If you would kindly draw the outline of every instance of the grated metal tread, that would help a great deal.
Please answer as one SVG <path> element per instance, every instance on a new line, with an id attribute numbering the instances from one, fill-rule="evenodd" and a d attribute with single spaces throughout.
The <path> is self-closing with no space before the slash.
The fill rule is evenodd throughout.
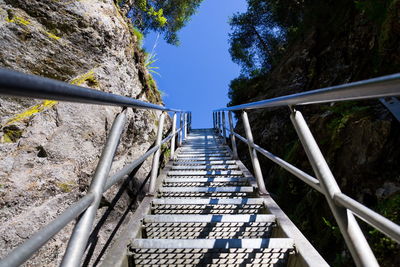
<path id="1" fill-rule="evenodd" d="M 250 193 L 254 192 L 254 188 L 250 186 L 243 186 L 241 187 L 196 187 L 180 188 L 182 187 L 167 188 L 163 187 L 159 188 L 159 192 L 197 192 L 201 193 L 220 192 L 224 193 L 225 192 L 235 192 L 239 193 L 241 192 L 246 193 Z"/>
<path id="2" fill-rule="evenodd" d="M 275 215 L 267 214 L 263 198 L 258 198 L 253 184 L 254 178 L 245 176 L 237 161 L 233 159 L 229 149 L 226 145 L 219 144 L 212 131 L 208 130 L 199 130 L 191 133 L 186 139 L 184 144 L 177 152 L 173 162 L 158 190 L 157 197 L 151 201 L 150 214 L 145 215 L 142 220 L 140 239 L 134 239 L 130 247 L 131 262 L 133 266 L 222 266 L 286 266 L 289 255 L 294 254 L 294 240 L 287 238 L 272 238 L 273 229 L 277 226 Z"/>
<path id="3" fill-rule="evenodd" d="M 221 178 L 211 177 L 194 177 L 186 178 L 182 177 L 178 178 L 174 177 L 168 177 L 164 179 L 164 182 L 245 182 L 250 181 L 248 180 L 253 178 L 245 177 L 225 177 Z"/>
<path id="4" fill-rule="evenodd" d="M 145 223 L 160 222 L 181 223 L 202 222 L 200 223 L 207 222 L 205 223 L 212 222 L 218 223 L 221 222 L 246 222 L 244 223 L 251 222 L 261 222 L 274 223 L 276 220 L 276 216 L 269 214 L 254 214 L 250 215 L 198 215 L 194 216 L 190 215 L 146 215 L 143 219 Z"/>
<path id="5" fill-rule="evenodd" d="M 174 170 L 168 172 L 168 176 L 218 176 L 216 175 L 225 176 L 243 176 L 243 172 L 239 170 L 204 170 L 206 171 L 200 170 L 192 170 L 194 171 L 186 170 Z"/>
<path id="6" fill-rule="evenodd" d="M 190 166 L 184 165 L 185 166 L 179 165 L 181 166 L 174 166 L 173 165 L 172 170 L 239 170 L 239 167 L 236 165 L 188 165 Z"/>
<path id="7" fill-rule="evenodd" d="M 230 157 L 230 155 L 227 151 L 226 153 L 206 153 L 190 154 L 191 153 L 186 154 L 182 153 L 177 155 L 177 157 L 178 159 L 183 158 L 192 158 L 209 157 Z"/>
<path id="8" fill-rule="evenodd" d="M 208 239 L 223 238 L 267 238 L 271 236 L 272 227 L 274 226 L 274 222 L 216 222 L 212 223 L 208 222 L 179 222 L 174 223 L 168 222 L 169 223 L 162 222 L 160 223 L 144 223 L 144 236 L 148 238 L 160 238 L 189 239 L 204 238 Z"/>
<path id="9" fill-rule="evenodd" d="M 230 182 L 165 182 L 163 183 L 163 187 L 213 187 L 232 186 L 248 186 L 250 182 L 246 181 L 232 181 Z"/>
<path id="10" fill-rule="evenodd" d="M 255 204 L 250 204 L 252 203 L 244 204 L 211 204 L 213 203 L 205 204 L 169 204 L 161 204 L 153 203 L 152 210 L 152 214 L 252 214 L 259 213 L 263 208 L 263 203 Z"/>
<path id="11" fill-rule="evenodd" d="M 220 175 L 208 175 L 200 176 L 182 175 L 175 175 L 173 176 L 167 176 L 166 180 L 167 179 L 174 179 L 189 178 L 198 179 L 204 179 L 225 178 L 246 178 L 250 179 L 248 177 L 238 176 Z"/>
<path id="12" fill-rule="evenodd" d="M 162 266 L 166 265 L 177 266 L 181 264 L 185 266 L 204 266 L 208 264 L 216 264 L 220 266 L 241 266 L 244 264 L 273 264 L 272 266 L 278 266 L 287 262 L 288 255 L 294 251 L 293 246 L 293 240 L 289 239 L 281 239 L 264 239 L 174 239 L 137 239 L 132 242 L 133 260 L 136 265 L 153 265 Z"/>
<path id="13" fill-rule="evenodd" d="M 230 156 L 224 156 L 220 157 L 212 156 L 202 157 L 196 156 L 198 157 L 191 157 L 179 158 L 176 160 L 183 161 L 204 161 L 227 160 L 232 160 L 232 157 Z"/>
<path id="14" fill-rule="evenodd" d="M 227 149 L 196 149 L 184 150 L 182 149 L 178 155 L 185 154 L 195 155 L 200 154 L 206 154 L 204 155 L 211 154 L 222 154 L 229 155 L 229 153 Z"/>
<path id="15" fill-rule="evenodd" d="M 183 166 L 190 165 L 207 165 L 211 164 L 212 165 L 217 164 L 232 165 L 236 164 L 236 161 L 234 160 L 223 160 L 205 161 L 207 160 L 199 161 L 183 161 L 177 160 L 173 162 L 173 165 L 185 165 Z"/>
<path id="16" fill-rule="evenodd" d="M 223 198 L 221 199 L 228 198 L 235 198 L 252 197 L 256 197 L 255 193 L 235 192 L 231 193 L 211 192 L 201 193 L 203 192 L 159 192 L 158 195 L 159 197 L 170 198 L 178 198 L 176 197 L 185 198 Z"/>
<path id="17" fill-rule="evenodd" d="M 155 199 L 151 202 L 154 204 L 170 204 L 168 205 L 177 204 L 194 205 L 198 205 L 211 204 L 215 205 L 220 204 L 232 205 L 247 204 L 263 204 L 264 200 L 261 198 L 253 198 L 231 199 L 199 199 L 183 200 L 179 198 L 173 198 L 175 199 L 167 198 L 168 199 L 161 198 L 157 198 L 159 199 Z"/>

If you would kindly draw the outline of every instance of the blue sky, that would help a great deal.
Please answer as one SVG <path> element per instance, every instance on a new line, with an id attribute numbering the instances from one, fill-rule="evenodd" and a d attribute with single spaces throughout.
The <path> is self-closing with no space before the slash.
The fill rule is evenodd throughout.
<path id="1" fill-rule="evenodd" d="M 156 71 L 162 76 L 152 74 L 160 89 L 164 94 L 163 99 L 166 106 L 180 109 L 191 110 L 193 115 L 192 128 L 212 128 L 212 110 L 221 107 L 225 107 L 229 100 L 227 95 L 230 81 L 238 76 L 240 72 L 239 67 L 231 61 L 229 53 L 228 35 L 230 31 L 228 20 L 235 12 L 244 12 L 247 7 L 246 0 L 204 0 L 199 9 L 197 14 L 193 16 L 188 25 L 179 32 L 181 45 L 177 47 L 165 43 L 161 35 L 155 50 L 157 61 L 153 65 L 160 68 Z M 156 40 L 157 35 L 153 33 L 146 37 L 144 46 L 147 51 L 151 52 Z"/>

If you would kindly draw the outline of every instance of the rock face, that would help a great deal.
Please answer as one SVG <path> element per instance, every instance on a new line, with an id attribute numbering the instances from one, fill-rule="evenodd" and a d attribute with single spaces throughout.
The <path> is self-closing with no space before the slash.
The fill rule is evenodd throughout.
<path id="1" fill-rule="evenodd" d="M 399 19 L 394 19 L 400 10 L 400 0 L 394 2 L 380 32 L 367 17 L 356 10 L 338 10 L 326 24 L 306 31 L 302 39 L 292 44 L 285 55 L 268 75 L 251 80 L 240 93 L 241 101 L 236 100 L 233 105 L 290 94 L 399 72 L 400 61 L 398 57 L 400 44 L 398 39 Z M 342 191 L 399 224 L 400 193 L 398 189 L 400 184 L 400 123 L 376 100 L 323 105 L 301 106 L 297 108 L 303 113 L 307 122 L 331 168 Z M 284 210 L 328 261 L 331 265 L 346 266 L 353 264 L 324 197 L 264 157 L 259 156 L 267 188 Z M 289 109 L 285 107 L 276 109 L 261 109 L 248 112 L 255 143 L 312 175 L 314 174 L 289 118 Z M 365 224 L 360 222 L 377 257 L 382 266 L 398 266 L 400 262 L 399 245 L 374 231 Z M 247 147 L 239 140 L 239 149 L 241 158 L 251 170 L 251 165 Z M 240 115 L 236 114 L 238 118 L 237 132 L 244 137 L 244 131 Z M 343 18 L 335 15 L 346 13 Z"/>
<path id="2" fill-rule="evenodd" d="M 0 98 L 1 139 L 0 150 L 0 257 L 4 256 L 11 250 L 53 219 L 86 192 L 114 118 L 121 108 L 23 99 Z M 97 1 L 9 0 L 0 0 L 0 66 L 6 68 L 47 77 L 147 101 L 146 96 L 149 88 L 144 77 L 148 76 L 143 65 L 143 59 L 127 24 L 112 0 Z M 118 149 L 111 173 L 143 154 L 154 143 L 159 112 L 129 109 L 128 121 Z M 126 191 L 116 207 L 102 224 L 100 232 L 92 238 L 90 250 L 95 254 L 86 258 L 85 264 L 98 263 L 102 255 L 100 251 L 131 202 Z M 58 266 L 66 247 L 73 225 L 72 222 L 27 262 L 26 266 Z M 143 165 L 135 175 L 130 193 L 134 195 L 150 170 L 151 157 Z M 120 186 L 114 186 L 105 196 L 98 214 L 97 223 L 107 210 Z"/>

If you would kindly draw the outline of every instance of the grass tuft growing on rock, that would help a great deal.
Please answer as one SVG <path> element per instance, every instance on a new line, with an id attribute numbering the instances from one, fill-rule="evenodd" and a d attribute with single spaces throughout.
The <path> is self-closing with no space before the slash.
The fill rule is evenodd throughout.
<path id="1" fill-rule="evenodd" d="M 100 87 L 99 86 L 100 84 L 95 75 L 95 74 L 94 70 L 90 70 L 90 71 L 72 80 L 70 83 L 74 85 L 81 85 L 86 84 L 91 87 L 94 88 Z"/>
<path id="2" fill-rule="evenodd" d="M 27 26 L 31 24 L 31 22 L 30 21 L 25 19 L 21 17 L 15 16 L 11 17 L 13 18 L 8 17 L 7 19 L 6 17 L 6 21 L 10 23 L 14 23 L 20 25 Z"/>

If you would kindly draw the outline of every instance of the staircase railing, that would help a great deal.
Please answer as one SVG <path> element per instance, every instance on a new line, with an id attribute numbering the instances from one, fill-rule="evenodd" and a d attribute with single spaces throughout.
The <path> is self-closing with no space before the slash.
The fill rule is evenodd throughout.
<path id="1" fill-rule="evenodd" d="M 305 92 L 254 102 L 215 110 L 213 114 L 214 129 L 226 140 L 226 130 L 230 131 L 230 137 L 233 153 L 237 158 L 236 137 L 248 145 L 255 177 L 261 194 L 266 194 L 265 185 L 257 155 L 257 151 L 324 195 L 335 218 L 349 250 L 357 266 L 379 266 L 373 253 L 354 216 L 355 215 L 400 244 L 400 226 L 391 221 L 341 192 L 339 187 L 304 118 L 295 106 L 332 102 L 389 97 L 400 95 L 400 73 L 387 76 Z M 255 144 L 253 138 L 246 110 L 264 108 L 279 107 L 288 106 L 290 110 L 290 118 L 309 160 L 317 178 L 308 174 L 266 150 Z M 233 131 L 232 111 L 241 111 L 242 121 L 245 130 L 246 138 Z M 229 116 L 229 129 L 227 129 L 225 121 L 225 111 Z"/>
<path id="2" fill-rule="evenodd" d="M 178 134 L 178 144 L 182 144 L 186 137 L 188 131 L 191 127 L 191 113 L 177 109 L 173 109 L 141 101 L 128 97 L 85 88 L 54 80 L 3 69 L 0 69 L 0 96 L 21 97 L 62 101 L 113 106 L 118 106 L 123 109 L 115 118 L 102 153 L 88 191 L 86 195 L 73 204 L 54 220 L 37 232 L 20 246 L 14 249 L 4 258 L 0 262 L 1 267 L 19 266 L 27 260 L 51 238 L 55 235 L 69 223 L 76 219 L 77 220 L 62 261 L 61 266 L 79 266 L 81 262 L 91 232 L 98 207 L 103 193 L 117 183 L 123 180 L 137 167 L 149 157 L 154 154 L 150 181 L 149 194 L 154 194 L 154 186 L 159 166 L 159 159 L 162 145 L 171 141 L 171 159 L 174 155 L 176 139 Z M 149 109 L 161 111 L 159 120 L 157 137 L 155 145 L 143 155 L 111 176 L 109 173 L 118 144 L 125 125 L 127 108 Z M 172 131 L 166 138 L 162 139 L 165 116 L 166 112 L 172 112 L 173 122 Z M 180 128 L 176 130 L 177 113 L 180 117 Z"/>

